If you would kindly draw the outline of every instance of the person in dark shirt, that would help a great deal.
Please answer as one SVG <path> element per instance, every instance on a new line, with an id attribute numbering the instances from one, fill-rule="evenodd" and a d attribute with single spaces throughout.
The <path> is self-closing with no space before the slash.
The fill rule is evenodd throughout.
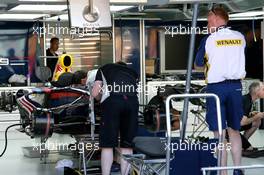
<path id="1" fill-rule="evenodd" d="M 254 102 L 259 99 L 264 98 L 264 86 L 262 82 L 253 82 L 249 87 L 249 93 L 243 96 L 243 109 L 244 113 L 243 117 L 241 121 L 241 131 L 244 131 L 244 134 L 241 134 L 243 153 L 242 151 L 242 155 L 246 155 L 248 151 L 249 152 L 257 150 L 256 149 L 252 147 L 252 146 L 248 140 L 255 132 L 259 127 L 261 124 L 261 119 L 264 118 L 264 113 L 262 112 L 252 111 L 252 107 Z"/>
<path id="2" fill-rule="evenodd" d="M 127 67 L 125 63 L 119 62 L 115 64 L 107 64 L 98 69 L 93 89 L 91 94 L 98 100 L 100 100 L 101 94 L 101 88 L 103 85 L 103 75 L 105 78 L 110 95 L 105 101 L 101 102 L 102 115 L 101 120 L 99 139 L 100 145 L 102 149 L 101 155 L 101 159 L 102 175 L 109 175 L 111 170 L 111 166 L 113 162 L 113 148 L 118 147 L 118 138 L 120 133 L 120 148 L 121 154 L 132 154 L 132 142 L 137 133 L 138 121 L 138 116 L 139 104 L 137 94 L 137 81 L 138 77 L 137 73 L 133 70 Z M 125 160 L 121 159 L 121 174 L 124 175 L 128 174 L 129 164 Z"/>
<path id="3" fill-rule="evenodd" d="M 58 60 L 59 59 L 55 57 L 59 57 L 57 56 L 59 55 L 55 52 L 58 51 L 59 45 L 59 38 L 55 37 L 53 37 L 52 39 L 51 37 L 50 44 L 50 48 L 46 50 L 46 56 L 48 56 L 47 59 L 47 67 L 49 67 L 51 71 L 51 76 L 50 80 L 52 79 L 56 66 Z M 54 57 L 54 58 L 48 58 L 50 57 Z"/>

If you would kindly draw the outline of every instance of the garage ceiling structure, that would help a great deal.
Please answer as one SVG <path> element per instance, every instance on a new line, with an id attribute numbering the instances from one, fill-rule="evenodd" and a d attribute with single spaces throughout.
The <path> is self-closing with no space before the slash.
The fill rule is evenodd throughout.
<path id="1" fill-rule="evenodd" d="M 220 4 L 230 11 L 230 13 L 238 13 L 233 18 L 249 18 L 262 19 L 264 15 L 263 9 L 264 5 L 264 1 L 262 0 L 193 0 L 110 0 L 111 12 L 123 16 L 130 16 L 141 15 L 145 18 L 158 18 L 168 20 L 186 20 L 191 19 L 192 13 L 192 4 L 198 1 L 201 5 L 199 7 L 199 17 L 204 18 L 206 13 L 215 3 Z M 62 19 L 67 20 L 67 0 L 0 0 L 0 20 L 39 20 L 45 17 L 47 21 L 48 20 L 56 20 L 58 15 L 60 15 Z M 253 12 L 245 14 L 240 12 L 251 11 Z M 141 8 L 137 7 L 141 6 Z"/>

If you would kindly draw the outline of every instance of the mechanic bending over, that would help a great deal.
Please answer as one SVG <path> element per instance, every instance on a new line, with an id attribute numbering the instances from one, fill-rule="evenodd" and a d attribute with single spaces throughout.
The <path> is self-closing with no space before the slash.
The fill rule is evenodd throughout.
<path id="1" fill-rule="evenodd" d="M 137 88 L 137 84 L 138 76 L 136 72 L 125 65 L 127 64 L 122 62 L 118 62 L 114 64 L 107 64 L 99 68 L 95 79 L 95 83 L 92 91 L 92 95 L 98 100 L 100 100 L 102 93 L 101 89 L 103 85 L 103 76 L 105 77 L 108 87 L 109 92 L 110 90 L 110 96 L 101 103 L 102 115 L 100 126 L 99 140 L 101 149 L 102 149 L 101 156 L 102 175 L 110 175 L 111 167 L 113 160 L 113 148 L 120 147 L 121 154 L 133 154 L 132 146 L 132 142 L 137 133 L 138 123 L 138 115 L 139 105 L 136 88 Z M 129 165 L 125 160 L 121 159 L 121 175 L 127 175 L 130 169 Z M 119 133 L 120 135 L 120 143 L 118 143 Z"/>

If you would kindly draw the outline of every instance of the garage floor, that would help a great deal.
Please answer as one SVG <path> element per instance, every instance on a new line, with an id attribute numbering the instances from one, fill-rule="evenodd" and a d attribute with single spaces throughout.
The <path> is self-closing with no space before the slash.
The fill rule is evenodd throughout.
<path id="1" fill-rule="evenodd" d="M 28 158 L 23 156 L 22 147 L 28 146 L 32 146 L 38 143 L 38 141 L 31 139 L 26 135 L 15 130 L 11 130 L 8 134 L 9 139 L 8 140 L 8 148 L 5 155 L 0 159 L 0 169 L 1 175 L 56 175 L 55 166 L 57 161 L 62 159 L 69 158 L 61 155 L 55 154 L 50 155 L 48 159 L 49 164 L 41 164 L 39 158 Z M 264 134 L 264 130 L 258 130 L 251 140 L 254 146 L 259 147 L 264 147 L 264 140 L 263 138 Z M 243 158 L 243 165 L 264 164 L 264 157 L 252 159 L 247 158 Z M 67 136 L 55 135 L 51 139 L 51 141 L 67 143 L 70 143 L 73 139 Z M 0 151 L 2 151 L 4 143 L 4 134 L 3 129 L 6 126 L 10 125 L 10 123 L 0 123 Z M 257 170 L 247 170 L 245 175 L 263 175 L 264 169 L 259 169 Z M 229 165 L 232 165 L 231 155 L 229 157 Z M 3 120 L 3 115 L 4 114 L 0 114 L 0 120 Z M 8 117 L 8 119 L 12 119 L 12 117 Z M 13 117 L 17 117 L 15 114 Z"/>

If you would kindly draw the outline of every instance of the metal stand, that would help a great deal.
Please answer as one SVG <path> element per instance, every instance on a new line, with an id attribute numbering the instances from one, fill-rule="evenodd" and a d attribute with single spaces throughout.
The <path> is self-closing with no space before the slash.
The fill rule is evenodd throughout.
<path id="1" fill-rule="evenodd" d="M 96 150 L 94 147 L 90 150 L 86 150 L 86 144 L 88 143 L 92 143 L 93 146 L 95 142 L 95 141 L 90 139 L 88 139 L 92 137 L 92 135 L 88 135 L 86 136 L 82 135 L 80 136 L 75 136 L 75 137 L 77 141 L 76 145 L 77 144 L 81 144 L 82 146 L 82 148 L 79 153 L 79 170 L 84 172 L 84 175 L 88 174 L 87 173 L 87 165 L 90 161 L 94 154 Z"/>
<path id="2" fill-rule="evenodd" d="M 157 175 L 161 175 L 166 166 L 166 159 L 148 159 L 145 154 L 139 154 L 127 155 L 123 155 L 116 149 L 120 157 L 121 157 L 129 163 L 132 167 L 132 172 L 135 171 L 136 171 L 138 175 L 153 175 L 153 174 Z"/>
<path id="3" fill-rule="evenodd" d="M 46 143 L 47 139 L 43 137 L 41 137 L 41 140 L 40 145 L 41 143 L 40 148 L 40 161 L 45 164 L 47 164 L 48 150 L 46 148 Z"/>
<path id="4" fill-rule="evenodd" d="M 170 108 L 170 101 L 174 98 L 204 98 L 213 97 L 216 101 L 217 116 L 218 126 L 219 139 L 219 143 L 223 143 L 223 135 L 221 118 L 220 101 L 217 95 L 213 94 L 180 94 L 178 95 L 170 95 L 166 100 L 166 116 L 167 134 L 167 145 L 171 146 L 171 139 L 172 135 L 171 131 L 171 127 Z M 166 152 L 166 175 L 169 175 L 170 169 L 170 149 L 167 149 Z M 222 165 L 221 164 L 222 156 L 222 150 L 219 150 L 218 153 L 218 166 Z M 186 117 L 186 122 L 187 120 L 188 118 Z M 186 126 L 187 122 L 185 124 Z"/>
<path id="5" fill-rule="evenodd" d="M 208 126 L 208 124 L 206 122 L 205 118 L 202 113 L 206 112 L 205 111 L 204 109 L 199 109 L 195 110 L 191 110 L 191 113 L 194 114 L 194 123 L 191 125 L 193 125 L 193 129 L 192 134 L 190 137 L 190 138 L 194 138 L 200 136 L 202 133 Z M 198 134 L 195 133 L 199 132 L 198 133 Z"/>

